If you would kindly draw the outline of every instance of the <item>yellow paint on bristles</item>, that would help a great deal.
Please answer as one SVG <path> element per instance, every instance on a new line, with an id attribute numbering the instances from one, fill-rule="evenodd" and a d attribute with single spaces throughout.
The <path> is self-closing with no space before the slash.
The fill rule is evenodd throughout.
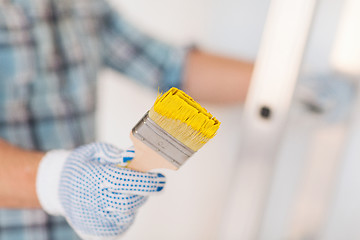
<path id="1" fill-rule="evenodd" d="M 162 128 L 185 145 L 194 151 L 199 149 L 212 138 L 215 136 L 220 124 L 221 123 L 204 108 L 184 92 L 176 88 L 172 88 L 165 93 L 158 96 L 153 106 L 149 112 L 149 117 Z"/>

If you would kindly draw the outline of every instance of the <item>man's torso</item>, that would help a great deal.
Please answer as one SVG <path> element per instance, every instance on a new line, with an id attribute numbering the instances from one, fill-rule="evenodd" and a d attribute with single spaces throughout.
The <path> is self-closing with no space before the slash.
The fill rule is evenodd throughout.
<path id="1" fill-rule="evenodd" d="M 0 137 L 14 144 L 27 149 L 48 150 L 56 148 L 72 148 L 90 142 L 94 140 L 94 118 L 96 91 L 95 91 L 97 72 L 101 65 L 100 45 L 98 33 L 102 10 L 100 1 L 86 0 L 71 1 L 67 0 L 10 1 L 0 0 Z M 64 219 L 51 217 L 40 210 L 0 210 L 0 239 L 70 239 L 75 237 Z"/>

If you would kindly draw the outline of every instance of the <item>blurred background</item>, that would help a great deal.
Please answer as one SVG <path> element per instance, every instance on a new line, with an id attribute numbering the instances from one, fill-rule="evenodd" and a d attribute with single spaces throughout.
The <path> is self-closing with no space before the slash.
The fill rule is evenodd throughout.
<path id="1" fill-rule="evenodd" d="M 302 36 L 287 40 L 303 39 L 299 46 L 299 55 L 288 54 L 290 65 L 292 56 L 297 58 L 291 79 L 261 78 L 268 71 L 290 71 L 292 66 L 282 65 L 283 69 L 266 69 L 256 66 L 257 86 L 253 86 L 246 106 L 230 106 L 204 105 L 208 110 L 222 122 L 218 135 L 177 172 L 165 171 L 168 181 L 165 191 L 149 200 L 145 207 L 141 210 L 133 226 L 124 236 L 124 240 L 137 239 L 277 239 L 360 239 L 360 146 L 360 103 L 357 98 L 356 81 L 360 72 L 359 30 L 360 22 L 360 7 L 357 0 L 288 1 L 293 7 L 281 4 L 282 0 L 115 0 L 111 0 L 112 5 L 138 26 L 151 34 L 176 45 L 195 44 L 201 48 L 214 53 L 255 61 L 259 55 L 263 56 L 266 65 L 281 60 L 265 54 L 265 50 L 277 44 L 266 46 L 271 31 L 263 34 L 266 25 L 270 29 L 276 28 L 276 16 L 283 23 L 287 16 L 275 15 L 283 11 L 295 16 L 298 10 L 303 13 L 297 21 L 306 23 L 305 30 L 295 29 Z M 110 70 L 105 70 L 99 80 L 98 139 L 125 147 L 131 145 L 128 135 L 132 127 L 153 104 L 157 93 L 141 86 Z M 257 89 L 266 80 L 270 86 L 284 86 L 286 94 L 286 104 L 270 104 L 275 113 L 280 108 L 281 114 L 267 120 L 251 119 L 255 116 L 247 117 L 260 94 Z M 254 151 L 259 151 L 263 154 L 252 159 Z M 305 9 L 293 8 L 297 4 L 305 4 Z M 261 125 L 251 125 L 257 121 L 269 121 Z M 275 17 L 267 19 L 270 9 Z M 279 11 L 274 8 L 268 6 L 281 6 Z M 255 136 L 265 140 L 257 142 Z M 279 32 L 288 33 L 279 28 Z M 267 89 L 276 93 L 276 89 Z M 283 41 L 287 41 L 285 33 Z"/>

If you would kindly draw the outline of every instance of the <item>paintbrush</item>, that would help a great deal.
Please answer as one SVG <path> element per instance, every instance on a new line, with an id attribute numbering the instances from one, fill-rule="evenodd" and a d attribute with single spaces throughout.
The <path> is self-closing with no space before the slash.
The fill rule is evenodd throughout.
<path id="1" fill-rule="evenodd" d="M 164 168 L 176 170 L 181 166 L 197 151 L 215 135 L 221 123 L 204 108 L 184 92 L 176 88 L 172 88 L 164 94 L 159 94 L 153 106 L 135 126 L 132 130 L 130 137 L 133 142 L 135 149 L 135 158 L 129 163 L 127 167 L 134 170 L 145 172 L 153 169 Z"/>

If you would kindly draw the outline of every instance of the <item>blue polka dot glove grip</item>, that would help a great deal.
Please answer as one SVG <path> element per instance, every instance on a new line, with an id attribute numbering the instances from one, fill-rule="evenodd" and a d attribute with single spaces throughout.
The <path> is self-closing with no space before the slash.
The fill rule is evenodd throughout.
<path id="1" fill-rule="evenodd" d="M 37 192 L 39 200 L 44 210 L 50 214 L 63 215 L 79 236 L 85 239 L 115 239 L 126 230 L 133 222 L 138 209 L 143 205 L 149 195 L 157 193 L 163 189 L 165 182 L 165 176 L 155 173 L 142 173 L 117 166 L 126 166 L 136 153 L 131 149 L 123 151 L 109 144 L 101 143 L 94 143 L 77 148 L 73 151 L 56 150 L 48 152 L 40 163 L 37 178 Z"/>

